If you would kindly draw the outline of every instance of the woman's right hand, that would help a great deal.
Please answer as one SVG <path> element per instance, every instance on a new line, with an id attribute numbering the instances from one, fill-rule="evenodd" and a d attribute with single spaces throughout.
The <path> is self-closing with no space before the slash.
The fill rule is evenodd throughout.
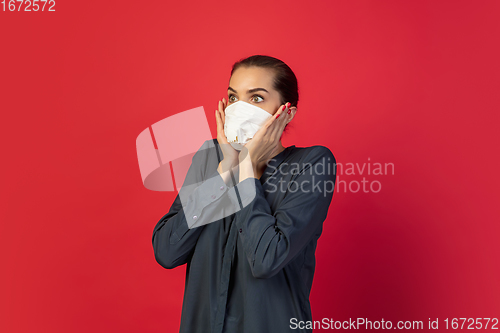
<path id="1" fill-rule="evenodd" d="M 218 109 L 214 112 L 216 113 L 217 131 L 217 138 L 218 142 L 223 154 L 223 160 L 219 164 L 219 173 L 225 173 L 239 164 L 239 151 L 233 148 L 228 141 L 224 131 L 225 117 L 225 109 L 228 105 L 224 97 L 218 104 Z"/>

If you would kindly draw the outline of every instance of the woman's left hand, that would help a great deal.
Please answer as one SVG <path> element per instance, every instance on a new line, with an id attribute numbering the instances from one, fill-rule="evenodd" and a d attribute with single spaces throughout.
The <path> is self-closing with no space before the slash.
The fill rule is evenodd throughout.
<path id="1" fill-rule="evenodd" d="M 239 181 L 250 177 L 254 177 L 260 179 L 266 167 L 269 160 L 276 155 L 278 149 L 281 136 L 289 118 L 288 109 L 291 103 L 287 103 L 279 108 L 275 115 L 274 115 L 259 129 L 251 140 L 244 145 L 239 155 L 239 166 L 240 170 Z"/>

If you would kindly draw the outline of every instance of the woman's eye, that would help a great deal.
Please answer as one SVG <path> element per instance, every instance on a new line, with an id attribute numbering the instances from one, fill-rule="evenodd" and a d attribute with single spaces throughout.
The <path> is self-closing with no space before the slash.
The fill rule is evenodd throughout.
<path id="1" fill-rule="evenodd" d="M 254 98 L 259 98 L 263 100 L 263 98 L 262 97 L 258 95 L 255 95 L 251 97 Z M 256 100 L 254 99 L 255 102 L 259 102 L 262 100 Z"/>
<path id="2" fill-rule="evenodd" d="M 257 102 L 261 102 L 263 99 L 263 97 L 259 95 L 253 95 L 251 99 L 252 101 Z M 234 94 L 233 96 L 232 94 L 228 96 L 228 101 L 231 102 L 237 101 L 235 100 L 237 99 Z M 259 99 L 260 97 L 260 101 Z"/>

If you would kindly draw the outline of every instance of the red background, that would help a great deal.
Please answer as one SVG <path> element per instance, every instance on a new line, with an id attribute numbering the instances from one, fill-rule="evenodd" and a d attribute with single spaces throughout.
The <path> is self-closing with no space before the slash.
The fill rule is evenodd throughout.
<path id="1" fill-rule="evenodd" d="M 339 163 L 394 163 L 394 175 L 339 175 L 339 180 L 381 182 L 380 193 L 336 192 L 317 249 L 317 268 L 311 296 L 313 319 L 417 320 L 440 319 L 440 330 L 446 318 L 500 317 L 499 220 L 498 144 L 500 68 L 499 1 L 335 1 L 174 2 L 170 1 L 56 1 L 55 12 L 0 12 L 1 43 L 0 72 L 2 163 L 0 251 L 2 258 L 0 332 L 178 332 L 184 284 L 185 265 L 168 271 L 155 262 L 151 240 L 154 225 L 168 210 L 176 193 L 147 191 L 141 182 L 134 141 L 141 131 L 162 118 L 203 105 L 215 138 L 215 106 L 226 93 L 231 65 L 240 58 L 255 54 L 267 54 L 283 60 L 294 70 L 299 80 L 300 98 L 297 115 L 282 140 L 285 146 L 325 145 L 331 149 Z"/>

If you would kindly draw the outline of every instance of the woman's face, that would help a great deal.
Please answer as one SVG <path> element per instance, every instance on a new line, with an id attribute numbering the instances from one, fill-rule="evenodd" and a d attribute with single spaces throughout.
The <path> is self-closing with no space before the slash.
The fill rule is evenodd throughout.
<path id="1" fill-rule="evenodd" d="M 263 109 L 272 115 L 276 113 L 279 108 L 282 104 L 279 92 L 273 89 L 273 71 L 268 69 L 259 67 L 244 67 L 242 66 L 236 70 L 230 78 L 228 92 L 228 105 L 238 101 L 243 101 L 257 106 Z"/>

